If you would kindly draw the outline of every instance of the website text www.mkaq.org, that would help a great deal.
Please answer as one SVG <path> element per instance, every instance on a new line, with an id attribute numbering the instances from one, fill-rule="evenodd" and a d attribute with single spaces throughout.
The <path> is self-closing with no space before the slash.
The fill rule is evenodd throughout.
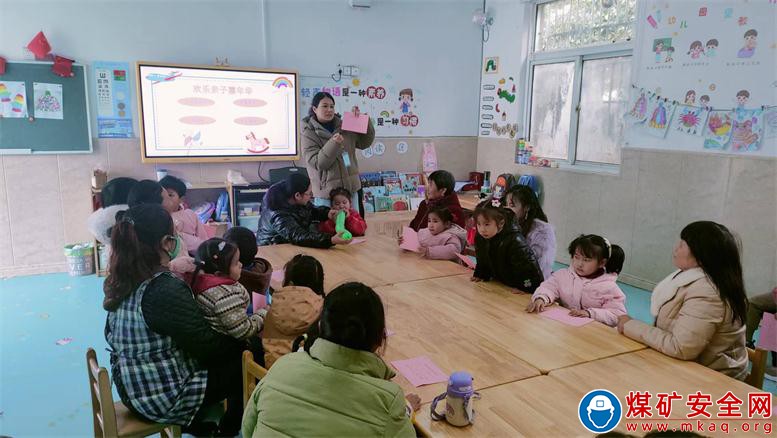
<path id="1" fill-rule="evenodd" d="M 772 420 L 744 420 L 734 421 L 726 419 L 693 420 L 683 419 L 678 419 L 661 422 L 646 422 L 642 421 L 626 420 L 625 425 L 626 432 L 639 432 L 643 433 L 654 432 L 694 432 L 700 434 L 714 433 L 733 434 L 752 433 L 766 435 L 772 435 Z"/>

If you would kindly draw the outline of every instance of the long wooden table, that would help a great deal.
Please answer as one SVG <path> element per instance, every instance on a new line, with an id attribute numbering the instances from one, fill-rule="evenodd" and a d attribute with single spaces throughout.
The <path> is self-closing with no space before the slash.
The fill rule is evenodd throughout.
<path id="1" fill-rule="evenodd" d="M 366 242 L 353 245 L 337 245 L 329 249 L 308 248 L 287 244 L 258 247 L 258 256 L 270 261 L 274 270 L 282 270 L 285 263 L 297 254 L 304 253 L 315 257 L 321 262 L 325 273 L 325 289 L 329 290 L 346 281 L 358 281 L 372 287 L 408 281 L 467 273 L 466 267 L 450 261 L 422 259 L 419 254 L 401 250 L 398 246 L 396 237 L 376 234 L 367 236 Z M 274 283 L 274 287 L 279 285 Z"/>
<path id="2" fill-rule="evenodd" d="M 719 406 L 715 404 L 707 409 L 713 419 L 701 418 L 705 431 L 693 430 L 705 436 L 758 436 L 752 429 L 757 422 L 762 436 L 764 423 L 770 422 L 761 418 L 747 419 L 748 393 L 762 391 L 693 362 L 676 360 L 651 349 L 646 349 L 552 371 L 549 375 L 532 378 L 481 390 L 481 399 L 474 402 L 476 417 L 474 425 L 464 428 L 453 427 L 444 422 L 432 422 L 427 403 L 416 415 L 416 422 L 427 434 L 437 436 L 591 436 L 578 419 L 578 406 L 585 394 L 594 389 L 607 389 L 618 397 L 622 406 L 621 422 L 615 430 L 643 436 L 642 424 L 667 423 L 669 429 L 682 429 L 682 423 L 691 423 L 694 428 L 698 426 L 696 418 L 687 419 L 686 415 L 692 411 L 686 404 L 688 396 L 698 391 L 710 395 L 713 403 L 730 391 L 743 402 L 744 420 L 716 420 Z M 630 391 L 649 391 L 651 395 L 648 403 L 652 408 L 652 417 L 644 420 L 625 418 L 628 412 L 627 397 Z M 662 392 L 670 394 L 674 391 L 683 398 L 673 402 L 669 421 L 658 415 L 656 393 Z M 721 433 L 720 428 L 723 421 L 729 422 L 729 434 Z M 751 430 L 744 434 L 740 426 L 747 421 Z M 639 431 L 628 431 L 628 424 L 637 425 Z M 716 424 L 717 431 L 708 431 L 712 423 Z"/>
<path id="3" fill-rule="evenodd" d="M 497 345 L 546 374 L 551 370 L 583 363 L 627 352 L 640 350 L 646 347 L 621 335 L 614 329 L 597 322 L 592 322 L 581 327 L 574 327 L 534 314 L 527 314 L 524 310 L 530 299 L 530 295 L 522 293 L 496 282 L 484 282 L 476 283 L 469 281 L 470 274 L 399 283 L 379 289 L 389 304 L 393 299 L 411 300 L 412 306 L 407 309 L 425 317 L 436 315 L 455 322 L 456 326 L 464 328 Z"/>

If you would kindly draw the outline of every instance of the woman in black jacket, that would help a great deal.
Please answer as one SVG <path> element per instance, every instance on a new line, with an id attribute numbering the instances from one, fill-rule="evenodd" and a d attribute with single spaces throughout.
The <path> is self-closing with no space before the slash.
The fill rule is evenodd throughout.
<path id="1" fill-rule="evenodd" d="M 336 244 L 350 243 L 339 234 L 333 235 L 318 231 L 317 223 L 330 219 L 334 220 L 337 210 L 332 210 L 328 207 L 315 207 L 310 203 L 313 196 L 310 179 L 305 175 L 296 173 L 291 175 L 284 180 L 271 186 L 264 198 L 259 225 L 257 232 L 257 245 L 266 245 L 288 243 L 301 246 L 319 248 L 328 248 Z"/>
<path id="2" fill-rule="evenodd" d="M 515 224 L 512 211 L 508 209 L 499 207 L 498 201 L 494 204 L 490 201 L 485 201 L 476 208 L 473 217 L 477 223 L 476 250 L 477 265 L 471 281 L 488 281 L 493 278 L 509 286 L 532 294 L 543 280 L 543 275 L 540 269 L 535 255 L 521 234 Z"/>

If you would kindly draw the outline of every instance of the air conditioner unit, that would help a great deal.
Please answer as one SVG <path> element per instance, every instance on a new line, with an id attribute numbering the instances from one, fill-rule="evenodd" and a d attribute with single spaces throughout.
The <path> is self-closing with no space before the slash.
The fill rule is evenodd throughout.
<path id="1" fill-rule="evenodd" d="M 370 8 L 372 5 L 372 0 L 349 0 L 349 6 L 353 8 Z"/>

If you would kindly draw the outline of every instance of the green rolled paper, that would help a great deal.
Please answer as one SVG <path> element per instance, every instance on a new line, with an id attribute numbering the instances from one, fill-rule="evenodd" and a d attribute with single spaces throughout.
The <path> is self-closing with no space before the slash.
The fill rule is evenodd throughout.
<path id="1" fill-rule="evenodd" d="M 346 213 L 343 209 L 336 215 L 335 228 L 338 234 L 342 233 L 342 238 L 346 240 L 352 240 L 352 234 L 346 230 L 345 225 Z"/>

